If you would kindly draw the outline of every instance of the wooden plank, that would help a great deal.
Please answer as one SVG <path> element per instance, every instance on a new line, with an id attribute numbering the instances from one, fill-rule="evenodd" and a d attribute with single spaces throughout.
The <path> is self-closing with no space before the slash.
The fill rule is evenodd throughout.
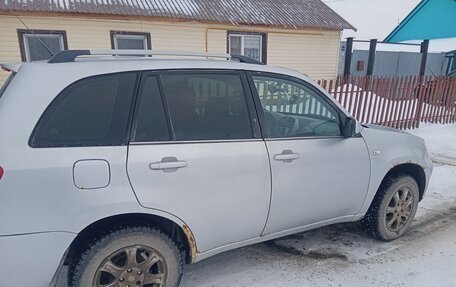
<path id="1" fill-rule="evenodd" d="M 456 78 L 453 77 L 451 80 L 452 82 L 452 100 L 450 104 L 451 106 L 450 110 L 450 114 L 449 123 L 455 123 L 456 121 Z"/>
<path id="2" fill-rule="evenodd" d="M 406 117 L 405 128 L 409 128 L 408 129 L 412 128 L 412 124 L 413 122 L 412 117 L 413 113 L 416 108 L 418 92 L 417 88 L 418 86 L 418 76 L 413 76 L 408 91 L 408 103 L 406 111 Z"/>
<path id="3" fill-rule="evenodd" d="M 348 76 L 346 77 L 341 78 L 341 105 L 348 110 L 345 105 L 346 100 L 347 98 L 347 94 L 349 89 L 349 85 L 348 82 L 350 78 Z"/>
<path id="4" fill-rule="evenodd" d="M 354 114 L 356 110 L 356 117 L 360 122 L 361 120 L 361 111 L 364 99 L 366 77 L 361 77 L 363 78 L 359 78 L 358 83 L 358 87 L 356 97 L 356 102 L 354 108 Z"/>
<path id="5" fill-rule="evenodd" d="M 397 116 L 399 120 L 398 121 L 395 127 L 399 129 L 403 129 L 404 122 L 406 121 L 406 113 L 405 113 L 407 101 L 408 92 L 408 88 L 410 84 L 411 80 L 411 76 L 406 76 L 403 85 L 401 92 L 400 103 L 398 112 Z"/>
<path id="6" fill-rule="evenodd" d="M 388 126 L 390 118 L 391 118 L 391 110 L 394 103 L 394 101 L 392 98 L 392 92 L 391 92 L 394 88 L 396 84 L 397 80 L 397 78 L 395 77 L 391 77 L 390 80 L 390 84 L 389 84 L 387 89 L 386 90 L 386 94 L 388 98 L 388 102 L 387 103 L 385 112 L 385 116 L 384 120 L 382 124 L 386 126 Z"/>
<path id="7" fill-rule="evenodd" d="M 394 128 L 399 129 L 399 127 L 403 119 L 402 117 L 402 113 L 404 102 L 404 97 L 406 86 L 408 82 L 408 76 L 402 76 L 402 82 L 397 96 L 398 102 L 396 109 L 395 116 L 395 122 L 393 126 Z"/>
<path id="8" fill-rule="evenodd" d="M 436 84 L 435 82 L 436 78 L 432 78 L 427 82 L 428 88 L 428 93 L 427 91 L 425 100 L 427 105 L 425 120 L 426 123 L 431 122 L 432 118 L 431 119 L 432 108 L 434 105 L 434 101 L 436 90 Z"/>
<path id="9" fill-rule="evenodd" d="M 386 77 L 381 77 L 381 78 L 377 80 L 379 81 L 378 86 L 376 90 L 377 96 L 376 101 L 378 101 L 378 109 L 376 106 L 374 110 L 376 114 L 375 115 L 375 119 L 373 116 L 373 123 L 379 123 L 380 119 L 381 111 L 384 104 L 384 102 L 383 98 L 379 96 L 383 91 L 384 86 L 386 79 Z"/>
<path id="10" fill-rule="evenodd" d="M 428 81 L 429 77 L 430 76 L 421 76 L 419 80 L 419 93 L 418 98 L 417 109 L 415 119 L 415 123 L 414 128 L 418 128 L 420 122 L 425 120 L 425 103 L 424 98 L 425 100 L 425 94 L 427 93 L 427 89 L 426 82 Z"/>
<path id="11" fill-rule="evenodd" d="M 349 112 L 349 113 L 353 115 L 352 106 L 351 104 L 353 99 L 354 93 L 354 87 L 356 83 L 356 77 L 349 77 L 346 86 L 347 84 L 347 92 L 345 95 L 345 107 Z"/>
<path id="12" fill-rule="evenodd" d="M 332 78 L 329 82 L 329 86 L 327 92 L 328 90 L 329 95 L 330 93 L 335 99 L 335 96 L 331 93 L 333 88 L 333 80 Z"/>
<path id="13" fill-rule="evenodd" d="M 438 111 L 436 117 L 437 119 L 435 120 L 439 123 L 443 123 L 443 116 L 445 113 L 445 107 L 448 95 L 447 96 L 449 80 L 448 77 L 441 77 L 442 83 L 440 90 L 439 100 L 439 104 Z"/>
<path id="14" fill-rule="evenodd" d="M 442 108 L 443 111 L 442 114 L 441 122 L 445 124 L 449 123 L 448 122 L 448 109 L 452 99 L 452 95 L 454 92 L 452 89 L 452 79 L 455 77 L 446 77 L 446 84 L 444 92 L 444 104 Z"/>
<path id="15" fill-rule="evenodd" d="M 374 114 L 374 102 L 376 99 L 375 91 L 377 82 L 375 77 L 371 76 L 368 81 L 368 91 L 369 89 L 368 96 L 368 102 L 366 105 L 367 109 L 367 113 L 365 112 L 366 118 L 365 116 L 364 121 L 365 123 L 369 123 L 371 122 L 370 119 L 371 114 Z"/>
<path id="16" fill-rule="evenodd" d="M 430 115 L 430 121 L 433 123 L 437 122 L 437 116 L 440 104 L 441 99 L 441 95 L 442 79 L 441 77 L 436 77 L 435 80 L 435 85 L 433 85 L 435 88 L 433 93 L 432 106 L 431 104 Z"/>
<path id="17" fill-rule="evenodd" d="M 390 83 L 391 79 L 392 78 L 386 77 L 385 78 L 383 82 L 382 88 L 380 92 L 381 97 L 382 101 L 382 106 L 378 119 L 377 123 L 380 124 L 383 122 L 386 108 L 388 101 L 387 96 L 386 98 L 387 89 Z"/>
<path id="18" fill-rule="evenodd" d="M 406 76 L 406 80 L 404 85 L 403 88 L 401 96 L 401 103 L 399 108 L 399 112 L 398 116 L 400 120 L 397 126 L 398 129 L 405 129 L 406 127 L 407 115 L 406 110 L 407 112 L 407 106 L 409 102 L 409 86 L 410 88 L 412 82 L 413 76 Z"/>
<path id="19" fill-rule="evenodd" d="M 453 76 L 450 80 L 451 84 L 451 97 L 449 103 L 449 112 L 448 123 L 452 123 L 455 121 L 453 120 L 456 116 L 456 110 L 455 112 L 456 106 L 456 78 L 454 77 Z"/>
<path id="20" fill-rule="evenodd" d="M 395 89 L 394 95 L 395 103 L 394 110 L 392 110 L 392 119 L 389 126 L 395 128 L 399 120 L 397 114 L 398 114 L 399 106 L 401 101 L 402 91 L 403 84 L 405 80 L 405 77 L 398 77 L 398 82 Z"/>

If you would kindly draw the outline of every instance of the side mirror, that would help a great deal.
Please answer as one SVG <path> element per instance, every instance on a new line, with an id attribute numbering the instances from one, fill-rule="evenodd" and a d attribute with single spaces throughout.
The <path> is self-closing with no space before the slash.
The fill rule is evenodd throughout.
<path id="1" fill-rule="evenodd" d="M 349 138 L 353 136 L 355 132 L 356 126 L 356 121 L 355 119 L 351 117 L 347 117 L 343 128 L 343 135 L 345 138 Z"/>

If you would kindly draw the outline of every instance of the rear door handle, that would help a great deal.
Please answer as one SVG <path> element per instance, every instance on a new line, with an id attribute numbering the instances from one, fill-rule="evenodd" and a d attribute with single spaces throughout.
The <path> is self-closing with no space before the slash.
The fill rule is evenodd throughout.
<path id="1" fill-rule="evenodd" d="M 282 161 L 285 163 L 289 163 L 295 160 L 300 158 L 300 155 L 290 150 L 283 150 L 281 154 L 277 154 L 273 156 L 274 160 L 278 161 Z"/>
<path id="2" fill-rule="evenodd" d="M 165 172 L 174 172 L 181 168 L 187 167 L 187 162 L 185 161 L 179 161 L 177 158 L 173 157 L 165 157 L 159 162 L 150 163 L 148 167 L 152 170 L 162 170 Z"/>

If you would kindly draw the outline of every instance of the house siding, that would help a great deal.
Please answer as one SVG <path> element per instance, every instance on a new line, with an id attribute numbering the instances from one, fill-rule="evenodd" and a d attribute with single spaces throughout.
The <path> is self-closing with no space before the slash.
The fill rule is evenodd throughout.
<path id="1" fill-rule="evenodd" d="M 166 21 L 155 21 L 131 18 L 131 19 L 100 18 L 84 16 L 57 16 L 45 15 L 19 15 L 20 19 L 31 29 L 54 30 L 62 30 L 66 31 L 69 49 L 111 49 L 110 30 L 138 32 L 147 32 L 151 34 L 152 48 L 160 50 L 172 50 L 202 52 L 220 52 L 225 53 L 227 48 L 227 31 L 233 30 L 237 31 L 258 32 L 268 33 L 268 64 L 290 68 L 307 74 L 314 79 L 324 78 L 328 79 L 335 78 L 337 74 L 338 56 L 340 37 L 340 31 L 322 30 L 291 30 L 261 27 L 243 26 L 231 26 L 227 25 L 192 22 Z M 21 61 L 20 49 L 18 39 L 17 29 L 25 29 L 24 25 L 15 16 L 9 14 L 0 16 L 0 62 L 4 63 Z M 6 72 L 0 71 L 0 84 L 8 77 Z"/>

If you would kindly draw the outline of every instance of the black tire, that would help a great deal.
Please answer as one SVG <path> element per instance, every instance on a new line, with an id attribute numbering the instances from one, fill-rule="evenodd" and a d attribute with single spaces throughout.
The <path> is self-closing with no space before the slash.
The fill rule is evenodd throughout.
<path id="1" fill-rule="evenodd" d="M 110 280 L 123 283 L 115 286 L 127 286 L 127 282 L 131 282 L 130 286 L 143 286 L 147 275 L 149 279 L 156 274 L 166 274 L 161 278 L 156 280 L 162 280 L 162 283 L 156 285 L 150 284 L 144 286 L 156 286 L 177 287 L 181 281 L 183 263 L 181 254 L 173 241 L 159 230 L 147 227 L 124 227 L 111 232 L 101 238 L 90 245 L 74 262 L 70 267 L 69 280 L 71 287 L 95 286 L 99 283 L 104 283 Z M 117 262 L 125 260 L 123 264 L 114 264 L 117 269 L 111 274 L 101 270 L 100 268 L 114 262 L 114 258 Z M 134 255 L 129 258 L 133 258 L 138 267 L 129 268 L 127 250 L 136 250 Z M 159 262 L 153 263 L 156 259 L 153 258 L 160 258 Z M 136 263 L 143 259 L 143 263 Z M 147 263 L 149 255 L 151 259 Z M 162 273 L 160 269 L 166 270 Z M 121 256 L 125 256 L 124 260 Z"/>
<path id="2" fill-rule="evenodd" d="M 369 210 L 361 221 L 361 223 L 368 234 L 374 238 L 379 240 L 388 241 L 394 240 L 402 236 L 406 231 L 414 219 L 417 209 L 419 201 L 419 190 L 418 185 L 415 179 L 408 175 L 397 175 L 386 178 L 380 187 L 370 206 Z M 412 206 L 405 209 L 406 204 L 400 205 L 393 204 L 397 201 L 395 196 L 401 197 L 405 192 L 411 196 L 407 201 Z M 409 213 L 408 217 L 401 215 Z M 393 225 L 388 226 L 391 221 Z M 396 223 L 396 228 L 394 228 L 394 223 Z"/>

